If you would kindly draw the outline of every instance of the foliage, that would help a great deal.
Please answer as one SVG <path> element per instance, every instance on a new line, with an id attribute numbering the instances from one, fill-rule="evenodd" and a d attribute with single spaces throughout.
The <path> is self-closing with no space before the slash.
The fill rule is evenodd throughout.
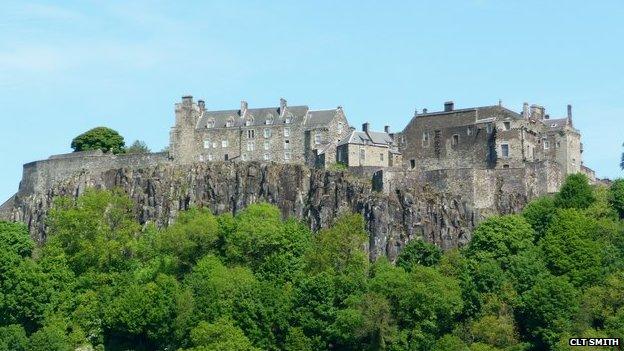
<path id="1" fill-rule="evenodd" d="M 105 127 L 96 127 L 75 137 L 71 143 L 71 148 L 74 149 L 74 152 L 94 150 L 101 150 L 104 152 L 111 152 L 115 154 L 122 153 L 124 152 L 124 147 L 125 143 L 123 137 L 115 130 Z"/>
<path id="2" fill-rule="evenodd" d="M 135 140 L 130 146 L 125 149 L 125 153 L 130 154 L 139 154 L 150 153 L 151 151 L 145 142 L 140 140 Z"/>
<path id="3" fill-rule="evenodd" d="M 609 201 L 611 205 L 617 212 L 620 218 L 624 220 L 624 179 L 615 179 L 611 185 L 609 191 Z"/>
<path id="4" fill-rule="evenodd" d="M 400 253 L 396 261 L 396 265 L 409 271 L 413 265 L 435 266 L 439 262 L 442 256 L 442 251 L 439 247 L 421 240 L 413 240 L 406 245 Z"/>
<path id="5" fill-rule="evenodd" d="M 584 209 L 590 206 L 595 200 L 593 192 L 588 179 L 584 174 L 578 173 L 576 174 L 568 175 L 559 192 L 555 196 L 555 205 L 560 208 L 569 208 Z"/>
<path id="6" fill-rule="evenodd" d="M 494 216 L 480 222 L 468 247 L 445 251 L 423 241 L 413 240 L 400 252 L 395 265 L 383 258 L 371 263 L 366 249 L 368 238 L 361 215 L 343 214 L 330 226 L 313 235 L 304 222 L 283 218 L 278 208 L 264 203 L 251 205 L 236 214 L 215 215 L 202 207 L 180 212 L 174 223 L 165 228 L 138 224 L 132 201 L 118 190 L 108 191 L 86 190 L 78 199 L 58 198 L 48 217 L 47 243 L 36 247 L 23 224 L 0 222 L 0 350 L 364 350 L 496 350 L 517 351 L 566 349 L 569 336 L 624 336 L 624 224 L 619 213 L 621 184 L 615 181 L 611 188 L 588 188 L 571 177 L 566 193 L 534 200 L 520 215 Z"/>

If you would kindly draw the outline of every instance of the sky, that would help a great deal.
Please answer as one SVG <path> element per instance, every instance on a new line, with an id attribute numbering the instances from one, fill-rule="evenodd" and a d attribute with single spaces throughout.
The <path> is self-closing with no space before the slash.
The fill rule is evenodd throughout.
<path id="1" fill-rule="evenodd" d="M 584 163 L 602 177 L 621 178 L 624 174 L 618 167 L 624 139 L 624 1 L 504 1 L 482 0 L 450 1 L 165 1 L 0 1 L 0 204 L 17 190 L 24 163 L 71 151 L 71 139 L 94 126 L 108 126 L 122 133 L 128 144 L 137 139 L 145 141 L 152 150 L 158 151 L 167 145 L 169 131 L 174 121 L 174 105 L 184 94 L 205 100 L 208 109 L 235 109 L 246 99 L 251 107 L 277 106 L 282 96 L 292 105 L 306 105 L 316 109 L 343 107 L 351 125 L 358 127 L 368 120 L 377 131 L 388 123 L 394 131 L 401 130 L 411 119 L 414 109 L 441 110 L 445 100 L 454 100 L 456 108 L 498 104 L 499 98 L 506 107 L 520 112 L 523 102 L 542 104 L 553 118 L 565 116 L 566 104 L 573 104 L 574 124 L 582 133 Z"/>

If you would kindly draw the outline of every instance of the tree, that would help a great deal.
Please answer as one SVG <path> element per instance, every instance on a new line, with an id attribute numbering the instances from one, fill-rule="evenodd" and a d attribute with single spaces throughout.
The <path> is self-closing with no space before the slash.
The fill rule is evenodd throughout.
<path id="1" fill-rule="evenodd" d="M 124 139 L 117 131 L 106 127 L 96 127 L 74 138 L 71 143 L 71 146 L 74 150 L 74 152 L 94 150 L 101 150 L 104 152 L 111 152 L 115 154 L 123 153 L 125 144 Z"/>
<path id="2" fill-rule="evenodd" d="M 584 174 L 576 173 L 577 174 L 572 174 L 567 177 L 559 192 L 555 196 L 555 205 L 560 208 L 571 208 L 584 209 L 590 206 L 595 201 L 595 197 L 594 195 L 588 179 Z"/>
<path id="3" fill-rule="evenodd" d="M 624 171 L 624 153 L 623 151 L 621 158 L 620 165 L 621 169 L 623 169 Z M 623 145 L 624 147 L 624 144 Z"/>
<path id="4" fill-rule="evenodd" d="M 30 238 L 27 227 L 22 223 L 13 223 L 0 221 L 0 251 L 5 252 L 12 252 L 22 257 L 26 257 L 30 255 L 34 247 L 34 241 Z"/>
<path id="5" fill-rule="evenodd" d="M 518 215 L 508 215 L 506 216 L 494 216 L 489 218 L 480 224 L 474 231 L 473 236 L 466 253 L 467 256 L 478 260 L 491 258 L 500 262 L 503 268 L 507 267 L 510 257 L 532 247 L 535 235 L 534 231 L 524 218 Z"/>
<path id="6" fill-rule="evenodd" d="M 26 335 L 24 328 L 21 325 L 13 324 L 6 326 L 0 326 L 0 351 L 26 351 L 29 345 L 29 341 Z"/>
<path id="7" fill-rule="evenodd" d="M 213 323 L 208 323 L 204 321 L 198 324 L 198 326 L 192 330 L 191 335 L 192 344 L 195 346 L 187 351 L 259 351 L 259 349 L 255 348 L 240 328 L 236 327 L 230 319 L 222 318 Z"/>
<path id="8" fill-rule="evenodd" d="M 125 152 L 129 154 L 137 154 L 150 153 L 151 151 L 145 142 L 140 140 L 136 140 L 127 148 L 126 148 Z"/>
<path id="9" fill-rule="evenodd" d="M 614 209 L 616 210 L 620 217 L 620 218 L 624 219 L 624 179 L 616 179 L 611 185 L 609 191 L 609 202 Z"/>
<path id="10" fill-rule="evenodd" d="M 421 240 L 412 240 L 407 244 L 399 254 L 396 261 L 396 265 L 403 268 L 408 272 L 413 265 L 417 264 L 425 266 L 434 266 L 439 262 L 442 256 L 442 251 L 439 247 Z"/>
<path id="11" fill-rule="evenodd" d="M 556 210 L 555 202 L 552 196 L 543 196 L 528 203 L 522 211 L 522 215 L 535 231 L 536 232 L 535 243 L 544 236 L 554 214 Z"/>

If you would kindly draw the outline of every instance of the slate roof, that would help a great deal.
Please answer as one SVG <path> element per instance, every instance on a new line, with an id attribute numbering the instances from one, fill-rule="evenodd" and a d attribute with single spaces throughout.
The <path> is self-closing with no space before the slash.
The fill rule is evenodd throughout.
<path id="1" fill-rule="evenodd" d="M 368 145 L 373 144 L 383 146 L 389 146 L 393 144 L 393 140 L 388 133 L 382 132 L 371 132 L 355 131 L 351 131 L 351 133 L 345 138 L 339 141 L 338 145 L 352 144 L 361 145 Z"/>
<path id="2" fill-rule="evenodd" d="M 543 123 L 552 130 L 557 130 L 562 129 L 566 126 L 567 122 L 567 118 L 562 118 L 558 119 L 548 119 L 542 120 Z"/>
<path id="3" fill-rule="evenodd" d="M 287 106 L 285 116 L 280 116 L 280 107 L 258 108 L 249 108 L 243 117 L 240 110 L 204 111 L 197 124 L 195 129 L 203 129 L 207 127 L 209 121 L 214 121 L 214 128 L 222 128 L 226 127 L 227 121 L 231 119 L 233 123 L 230 127 L 238 127 L 246 125 L 247 120 L 251 119 L 251 126 L 262 126 L 267 125 L 266 120 L 272 118 L 272 125 L 286 124 L 286 117 L 291 117 L 290 124 L 297 125 L 303 124 L 306 129 L 312 129 L 318 127 L 326 126 L 336 115 L 338 109 L 320 110 L 314 111 L 309 109 L 306 105 L 299 106 Z"/>
<path id="4" fill-rule="evenodd" d="M 416 117 L 424 117 L 440 115 L 445 115 L 459 113 L 474 111 L 477 111 L 480 119 L 487 118 L 482 116 L 489 116 L 502 113 L 509 115 L 515 118 L 522 118 L 522 115 L 514 111 L 502 106 L 496 105 L 492 105 L 490 106 L 484 106 L 467 108 L 459 109 L 454 109 L 450 111 L 437 111 L 433 112 L 421 113 L 417 114 Z"/>

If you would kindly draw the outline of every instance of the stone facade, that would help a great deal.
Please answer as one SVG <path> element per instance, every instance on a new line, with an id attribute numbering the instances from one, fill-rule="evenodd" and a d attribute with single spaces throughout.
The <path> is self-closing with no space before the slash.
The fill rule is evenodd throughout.
<path id="1" fill-rule="evenodd" d="M 400 150 L 403 154 L 405 168 L 424 171 L 464 169 L 484 170 L 491 169 L 530 169 L 543 165 L 542 161 L 550 161 L 560 167 L 563 175 L 580 172 L 582 147 L 580 141 L 580 132 L 573 127 L 571 106 L 568 106 L 568 117 L 558 119 L 550 119 L 542 106 L 524 104 L 522 113 L 517 113 L 500 105 L 461 109 L 455 109 L 453 102 L 447 102 L 443 111 L 416 113 L 409 123 L 398 137 Z"/>
<path id="2" fill-rule="evenodd" d="M 322 166 L 336 162 L 336 145 L 349 131 L 348 121 L 341 107 L 328 110 L 311 110 L 306 106 L 288 106 L 285 99 L 280 99 L 280 107 L 250 109 L 246 101 L 242 101 L 239 110 L 208 111 L 201 100 L 195 103 L 191 96 L 185 98 L 175 108 L 176 120 L 170 136 L 170 148 L 173 159 L 180 163 L 220 161 L 257 161 L 317 165 L 322 154 Z"/>
<path id="3" fill-rule="evenodd" d="M 383 168 L 387 167 L 402 166 L 402 156 L 394 139 L 394 135 L 389 133 L 389 128 L 387 125 L 384 132 L 374 132 L 369 130 L 369 123 L 364 123 L 361 132 L 353 130 L 348 134 L 346 138 L 339 142 L 337 149 L 337 158 L 338 162 L 351 167 L 379 167 Z"/>

